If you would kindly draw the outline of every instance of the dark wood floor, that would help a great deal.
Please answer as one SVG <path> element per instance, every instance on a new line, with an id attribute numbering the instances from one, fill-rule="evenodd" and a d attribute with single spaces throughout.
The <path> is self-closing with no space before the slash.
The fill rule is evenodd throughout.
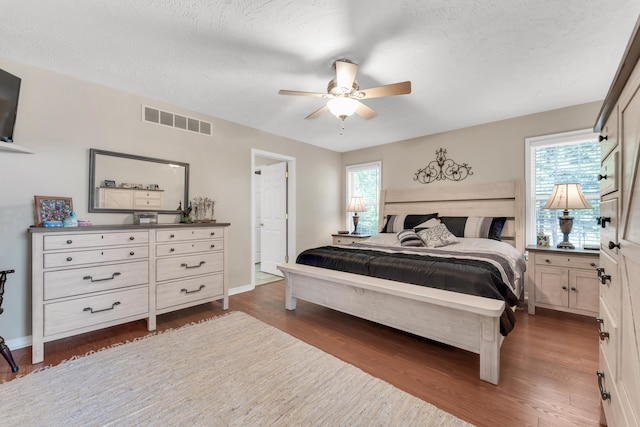
<path id="1" fill-rule="evenodd" d="M 257 287 L 254 291 L 232 296 L 229 309 L 247 313 L 408 392 L 478 426 L 599 426 L 599 396 L 595 373 L 598 366 L 598 346 L 595 321 L 591 318 L 538 309 L 536 316 L 529 316 L 524 309 L 517 311 L 517 326 L 503 343 L 500 384 L 495 386 L 480 380 L 478 376 L 479 355 L 436 343 L 302 301 L 298 302 L 297 311 L 289 312 L 284 309 L 284 283 L 280 281 Z M 19 374 L 25 374 L 43 366 L 56 364 L 65 359 L 148 334 L 144 320 L 45 344 L 45 363 L 32 366 L 30 348 L 14 350 L 13 356 L 20 368 Z M 160 331 L 224 313 L 216 302 L 160 316 L 157 322 Z M 0 382 L 16 378 L 0 359 Z"/>

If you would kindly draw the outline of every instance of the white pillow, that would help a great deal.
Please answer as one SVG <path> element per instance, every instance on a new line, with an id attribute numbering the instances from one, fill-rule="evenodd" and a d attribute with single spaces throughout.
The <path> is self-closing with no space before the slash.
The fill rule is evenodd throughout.
<path id="1" fill-rule="evenodd" d="M 433 248 L 441 247 L 449 245 L 458 242 L 457 237 L 452 234 L 447 228 L 444 224 L 439 224 L 433 227 L 423 229 L 417 232 L 417 233 L 420 238 L 424 243 L 426 247 Z"/>

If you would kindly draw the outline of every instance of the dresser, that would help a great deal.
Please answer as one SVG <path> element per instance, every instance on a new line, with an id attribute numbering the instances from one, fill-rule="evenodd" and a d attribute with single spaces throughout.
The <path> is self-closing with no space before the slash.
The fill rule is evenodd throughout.
<path id="1" fill-rule="evenodd" d="M 147 190 L 137 189 L 109 188 L 101 187 L 96 189 L 97 207 L 111 209 L 125 209 L 148 210 L 162 210 L 163 194 L 163 190 Z"/>
<path id="2" fill-rule="evenodd" d="M 599 340 L 599 368 L 596 374 L 597 384 L 601 398 L 601 421 L 611 426 L 640 426 L 640 172 L 637 167 L 640 160 L 640 82 L 640 46 L 639 19 L 593 130 L 600 133 L 601 149 L 600 193 L 601 197 L 601 216 L 599 220 L 601 227 L 601 246 L 598 275 L 600 285 L 599 298 L 599 315 L 596 322 Z"/>
<path id="3" fill-rule="evenodd" d="M 529 286 L 529 295 L 528 304 L 529 314 L 535 314 L 535 308 L 540 307 L 596 317 L 599 310 L 599 283 L 597 275 L 597 269 L 599 261 L 599 252 L 595 251 L 578 249 L 572 250 L 547 247 L 527 246 L 526 250 L 529 254 L 527 269 L 533 280 L 533 286 Z"/>
<path id="4" fill-rule="evenodd" d="M 156 315 L 212 301 L 220 301 L 223 309 L 228 309 L 228 285 L 226 277 L 226 260 L 225 241 L 229 223 L 185 225 L 102 226 L 67 228 L 31 228 L 32 254 L 32 363 L 38 363 L 44 360 L 44 343 L 54 340 L 140 319 L 147 319 L 149 331 L 156 329 Z"/>

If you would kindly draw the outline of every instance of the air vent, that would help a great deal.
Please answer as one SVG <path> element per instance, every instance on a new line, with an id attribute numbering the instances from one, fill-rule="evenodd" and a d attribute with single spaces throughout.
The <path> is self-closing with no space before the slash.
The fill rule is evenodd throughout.
<path id="1" fill-rule="evenodd" d="M 171 127 L 178 129 L 205 135 L 212 136 L 212 123 L 166 111 L 143 105 L 142 108 L 142 120 L 146 122 Z"/>

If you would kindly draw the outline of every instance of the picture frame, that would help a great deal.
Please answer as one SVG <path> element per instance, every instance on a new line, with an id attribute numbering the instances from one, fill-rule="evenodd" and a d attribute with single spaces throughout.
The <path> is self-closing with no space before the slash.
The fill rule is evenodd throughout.
<path id="1" fill-rule="evenodd" d="M 104 186 L 108 188 L 115 188 L 116 186 L 116 182 L 113 180 L 109 180 L 105 179 L 104 182 Z"/>
<path id="2" fill-rule="evenodd" d="M 40 196 L 36 195 L 34 198 L 36 225 L 41 226 L 47 221 L 63 221 L 69 214 L 69 213 L 73 208 L 72 198 L 68 197 L 48 196 Z"/>

